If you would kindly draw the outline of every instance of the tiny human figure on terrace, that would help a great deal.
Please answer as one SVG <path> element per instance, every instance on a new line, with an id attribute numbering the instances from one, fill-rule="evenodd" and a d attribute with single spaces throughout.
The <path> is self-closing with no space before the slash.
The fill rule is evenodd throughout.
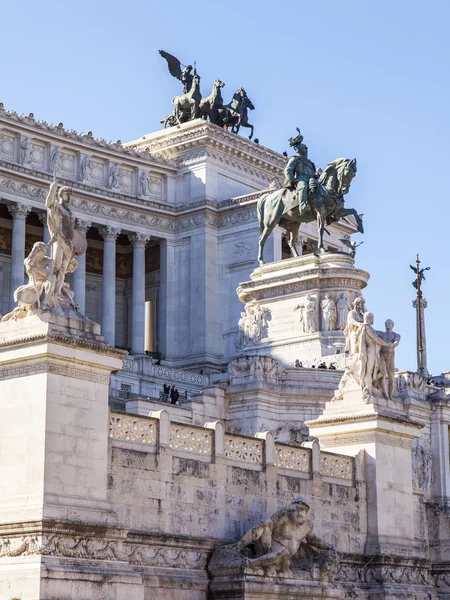
<path id="1" fill-rule="evenodd" d="M 173 405 L 178 404 L 179 396 L 180 396 L 178 391 L 173 384 L 170 393 L 171 402 Z"/>
<path id="2" fill-rule="evenodd" d="M 168 402 L 169 397 L 170 387 L 167 383 L 164 383 L 163 386 L 163 400 L 166 402 Z"/>

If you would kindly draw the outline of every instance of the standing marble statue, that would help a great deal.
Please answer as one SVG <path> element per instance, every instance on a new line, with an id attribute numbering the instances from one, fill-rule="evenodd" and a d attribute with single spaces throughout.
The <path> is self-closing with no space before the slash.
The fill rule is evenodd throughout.
<path id="1" fill-rule="evenodd" d="M 113 189 L 118 187 L 119 182 L 120 178 L 120 171 L 119 167 L 117 163 L 114 163 L 111 168 L 108 180 L 108 183 L 109 187 Z"/>
<path id="2" fill-rule="evenodd" d="M 90 173 L 91 164 L 91 160 L 89 156 L 90 155 L 84 155 L 82 160 L 81 163 L 81 180 L 84 181 L 87 179 Z"/>
<path id="3" fill-rule="evenodd" d="M 324 296 L 321 302 L 322 322 L 322 331 L 334 331 L 336 328 L 337 313 L 336 304 L 327 291 Z"/>
<path id="4" fill-rule="evenodd" d="M 147 196 L 149 193 L 149 176 L 147 172 L 143 171 L 140 173 L 139 180 L 139 195 L 143 196 Z"/>
<path id="5" fill-rule="evenodd" d="M 265 575 L 271 575 L 292 576 L 290 567 L 308 569 L 318 565 L 321 578 L 331 580 L 338 569 L 338 557 L 333 547 L 318 537 L 313 532 L 313 524 L 307 520 L 309 505 L 302 497 L 297 497 L 287 506 L 282 508 L 271 516 L 252 527 L 236 544 L 232 544 L 216 549 L 209 565 L 209 569 L 213 575 L 236 569 L 242 565 L 246 569 L 253 571 L 262 569 Z"/>
<path id="6" fill-rule="evenodd" d="M 31 152 L 31 143 L 29 138 L 27 137 L 23 137 L 20 143 L 20 162 L 22 165 L 27 164 L 30 162 Z"/>
<path id="7" fill-rule="evenodd" d="M 50 157 L 50 171 L 53 172 L 60 167 L 60 158 L 61 150 L 59 146 L 56 146 L 52 149 Z"/>
<path id="8" fill-rule="evenodd" d="M 399 344 L 401 337 L 400 335 L 393 331 L 394 323 L 391 319 L 387 319 L 385 323 L 385 331 L 376 331 L 377 335 L 385 341 L 394 345 L 392 346 L 382 347 L 380 351 L 381 373 L 379 380 L 379 386 L 385 396 L 391 399 L 394 389 L 395 367 L 395 347 Z M 386 390 L 386 375 L 388 380 L 388 386 Z"/>
<path id="9" fill-rule="evenodd" d="M 365 308 L 365 301 L 362 296 L 358 296 L 353 300 L 352 307 L 347 317 L 347 323 L 344 332 L 346 342 L 345 351 L 351 355 L 356 353 L 358 349 L 358 341 L 360 328 L 360 324 L 363 323 Z"/>
<path id="10" fill-rule="evenodd" d="M 344 331 L 345 327 L 346 327 L 348 314 L 351 308 L 349 301 L 345 293 L 342 293 L 338 300 L 336 305 L 337 311 L 337 323 L 336 328 L 340 331 Z"/>
<path id="11" fill-rule="evenodd" d="M 380 358 L 380 351 L 382 347 L 391 348 L 393 345 L 383 340 L 377 333 L 373 327 L 374 317 L 372 313 L 368 312 L 364 313 L 363 325 L 360 331 L 360 338 L 359 345 L 360 355 L 359 359 L 360 363 L 360 382 L 363 392 L 367 396 L 373 395 L 373 385 L 383 376 L 383 371 Z"/>
<path id="12" fill-rule="evenodd" d="M 52 256 L 54 263 L 54 277 L 50 283 L 49 296 L 55 295 L 60 296 L 67 271 L 70 263 L 74 256 L 73 242 L 74 238 L 75 221 L 70 209 L 70 205 L 72 189 L 68 187 L 62 187 L 57 196 L 57 184 L 56 179 L 52 183 L 46 199 L 47 217 L 47 224 L 50 235 L 50 244 L 52 248 Z"/>
<path id="13" fill-rule="evenodd" d="M 71 188 L 62 187 L 57 194 L 56 175 L 46 199 L 47 221 L 50 237 L 48 245 L 43 242 L 35 243 L 29 256 L 25 259 L 24 263 L 29 280 L 28 284 L 19 287 L 14 293 L 14 298 L 18 305 L 13 311 L 4 316 L 2 320 L 16 319 L 23 318 L 30 314 L 47 310 L 58 315 L 80 318 L 81 316 L 74 303 L 74 295 L 69 284 L 65 282 L 65 275 L 71 273 L 78 267 L 77 257 L 85 252 L 87 244 L 84 235 L 75 228 L 75 220 L 70 210 Z M 46 256 L 49 246 L 51 250 L 51 257 Z"/>
<path id="14" fill-rule="evenodd" d="M 300 310 L 300 329 L 302 333 L 313 333 L 317 331 L 317 305 L 316 296 L 308 294 L 303 302 L 295 307 L 294 310 Z"/>
<path id="15" fill-rule="evenodd" d="M 317 331 L 317 314 L 316 297 L 312 295 L 307 295 L 305 307 L 305 333 L 312 333 Z"/>

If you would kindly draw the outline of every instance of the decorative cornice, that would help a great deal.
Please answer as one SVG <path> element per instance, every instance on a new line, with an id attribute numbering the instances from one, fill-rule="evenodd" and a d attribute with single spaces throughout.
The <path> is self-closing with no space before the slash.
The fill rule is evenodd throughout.
<path id="1" fill-rule="evenodd" d="M 96 341 L 84 341 L 79 339 L 61 335 L 40 333 L 22 336 L 12 339 L 4 340 L 0 340 L 0 348 L 7 348 L 39 343 L 55 343 L 71 347 L 77 347 L 91 350 L 114 356 L 118 358 L 123 359 L 128 353 L 127 351 L 111 347 L 106 342 Z"/>
<path id="2" fill-rule="evenodd" d="M 44 121 L 35 120 L 33 113 L 26 115 L 21 115 L 14 111 L 9 111 L 5 110 L 3 103 L 0 103 L 0 119 L 5 119 L 26 127 L 32 127 L 43 133 L 55 135 L 73 141 L 94 146 L 99 150 L 106 150 L 130 157 L 148 161 L 153 163 L 157 162 L 169 168 L 174 166 L 171 161 L 163 157 L 151 155 L 147 150 L 140 151 L 122 144 L 120 140 L 113 142 L 109 142 L 102 138 L 95 138 L 91 132 L 83 134 L 71 129 L 64 128 L 63 124 L 54 125 Z"/>
<path id="3" fill-rule="evenodd" d="M 312 421 L 305 421 L 305 423 L 308 427 L 312 426 L 314 427 L 336 423 L 351 422 L 358 422 L 366 420 L 381 419 L 391 422 L 394 422 L 420 428 L 424 427 L 424 423 L 416 421 L 405 416 L 397 415 L 383 411 L 360 413 L 355 412 L 353 407 L 353 412 L 343 415 L 339 413 L 335 415 L 326 416 Z M 336 402 L 338 405 L 341 401 L 337 400 Z"/>

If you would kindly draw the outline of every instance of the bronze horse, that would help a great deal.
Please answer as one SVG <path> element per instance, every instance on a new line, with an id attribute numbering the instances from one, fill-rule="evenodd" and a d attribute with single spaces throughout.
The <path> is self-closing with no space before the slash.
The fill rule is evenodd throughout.
<path id="1" fill-rule="evenodd" d="M 251 140 L 253 136 L 254 126 L 249 123 L 248 118 L 248 109 L 253 110 L 256 108 L 248 97 L 244 88 L 240 88 L 234 93 L 232 100 L 229 104 L 223 106 L 223 108 L 218 110 L 216 124 L 220 126 L 232 127 L 232 132 L 239 133 L 240 127 L 246 127 L 252 129 L 249 138 Z"/>
<path id="2" fill-rule="evenodd" d="M 356 219 L 357 229 L 360 233 L 364 232 L 362 220 L 354 208 L 344 208 L 344 194 L 348 193 L 352 179 L 356 174 L 356 159 L 351 160 L 342 158 L 335 160 L 326 167 L 319 179 L 316 193 L 313 198 L 309 198 L 309 205 L 305 210 L 301 211 L 298 205 L 287 211 L 284 206 L 294 204 L 288 194 L 295 194 L 295 190 L 283 188 L 267 193 L 260 197 L 257 206 L 259 225 L 260 230 L 258 259 L 261 265 L 263 264 L 263 250 L 265 242 L 277 224 L 290 232 L 288 244 L 294 257 L 299 256 L 294 243 L 301 223 L 306 223 L 317 220 L 319 242 L 318 247 L 319 252 L 324 252 L 323 236 L 325 225 L 330 224 L 350 215 Z"/>

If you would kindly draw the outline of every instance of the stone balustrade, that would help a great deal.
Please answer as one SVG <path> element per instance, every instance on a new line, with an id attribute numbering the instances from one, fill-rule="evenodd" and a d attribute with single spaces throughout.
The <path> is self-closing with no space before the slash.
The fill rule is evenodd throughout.
<path id="1" fill-rule="evenodd" d="M 352 485 L 354 481 L 354 458 L 328 452 L 322 452 L 317 441 L 309 443 L 309 447 L 292 446 L 274 442 L 273 434 L 269 432 L 258 432 L 255 437 L 225 434 L 223 423 L 219 421 L 206 423 L 204 427 L 200 427 L 170 422 L 169 413 L 165 410 L 151 412 L 149 417 L 140 417 L 118 412 L 110 412 L 110 438 L 115 442 L 139 443 L 149 447 L 149 451 L 159 452 L 162 447 L 176 455 L 192 454 L 212 462 L 222 459 L 235 466 L 255 470 L 264 470 L 270 467 L 276 467 L 281 473 L 298 474 L 309 478 L 338 479 Z"/>
<path id="2" fill-rule="evenodd" d="M 127 415 L 115 413 L 110 413 L 110 438 L 120 440 L 140 443 L 149 445 L 156 444 L 157 438 L 157 419 L 138 418 Z"/>
<path id="3" fill-rule="evenodd" d="M 188 452 L 207 455 L 211 455 L 212 451 L 212 445 L 213 437 L 212 430 L 206 430 L 202 428 L 175 424 L 171 424 L 170 429 L 170 447 L 173 449 L 179 449 Z"/>
<path id="4" fill-rule="evenodd" d="M 264 443 L 263 441 L 241 436 L 225 435 L 224 444 L 224 454 L 227 459 L 258 464 L 263 464 Z"/>
<path id="5" fill-rule="evenodd" d="M 333 477 L 353 480 L 353 470 L 354 466 L 352 458 L 347 456 L 332 454 L 334 453 L 321 453 L 320 460 L 320 474 L 323 476 Z"/>
<path id="6" fill-rule="evenodd" d="M 309 473 L 311 469 L 311 449 L 299 447 L 294 447 L 282 444 L 275 444 L 275 466 L 280 468 Z"/>

